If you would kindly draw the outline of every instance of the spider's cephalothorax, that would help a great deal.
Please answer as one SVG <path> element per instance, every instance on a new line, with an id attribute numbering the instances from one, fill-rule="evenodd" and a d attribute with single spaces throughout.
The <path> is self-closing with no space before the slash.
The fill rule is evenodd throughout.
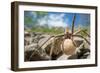
<path id="1" fill-rule="evenodd" d="M 69 29 L 70 28 L 66 27 L 64 37 L 64 39 L 71 39 L 72 35 L 69 31 Z"/>

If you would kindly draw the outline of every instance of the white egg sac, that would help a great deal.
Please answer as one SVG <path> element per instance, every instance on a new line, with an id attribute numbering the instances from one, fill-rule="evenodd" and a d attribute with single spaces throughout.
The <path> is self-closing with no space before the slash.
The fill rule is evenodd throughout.
<path id="1" fill-rule="evenodd" d="M 65 39 L 63 45 L 63 50 L 66 55 L 71 55 L 75 53 L 76 47 L 74 45 L 73 41 L 70 39 Z"/>

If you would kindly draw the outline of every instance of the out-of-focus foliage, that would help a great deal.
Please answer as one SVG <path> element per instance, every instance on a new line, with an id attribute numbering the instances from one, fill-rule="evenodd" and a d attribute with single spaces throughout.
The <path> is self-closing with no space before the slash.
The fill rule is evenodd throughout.
<path id="1" fill-rule="evenodd" d="M 42 18 L 48 14 L 47 12 L 37 11 L 33 12 L 29 11 L 25 11 L 24 14 L 24 24 L 29 27 L 30 27 L 30 28 L 35 26 L 36 24 L 37 26 L 38 20 Z"/>

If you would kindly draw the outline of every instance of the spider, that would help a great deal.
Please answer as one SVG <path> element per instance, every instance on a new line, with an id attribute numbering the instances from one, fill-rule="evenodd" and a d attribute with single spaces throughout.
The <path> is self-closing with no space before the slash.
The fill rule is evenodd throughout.
<path id="1" fill-rule="evenodd" d="M 90 44 L 90 43 L 84 36 L 77 34 L 81 32 L 82 32 L 86 34 L 88 37 L 89 39 L 90 37 L 90 35 L 85 31 L 81 29 L 77 30 L 79 31 L 74 32 L 74 25 L 76 17 L 76 13 L 73 17 L 72 26 L 72 30 L 73 31 L 69 32 L 69 28 L 67 27 L 65 31 L 65 34 L 60 34 L 62 35 L 53 36 L 56 38 L 60 37 L 61 41 L 61 43 L 60 42 L 60 41 L 57 42 L 60 43 L 60 44 L 57 45 L 60 47 L 61 45 L 61 49 L 57 48 L 58 49 L 52 48 L 51 48 L 50 52 L 50 56 L 52 56 L 53 52 L 57 50 L 59 51 L 59 50 L 63 52 L 64 54 L 68 55 L 72 55 L 76 52 L 76 48 L 77 48 L 80 46 L 76 44 L 78 43 L 74 40 L 74 37 L 76 37 L 84 39 L 84 41 L 82 40 L 84 44 L 84 42 L 85 40 L 87 44 L 88 43 L 89 46 Z M 56 44 L 54 46 L 58 44 L 56 43 Z M 78 41 L 78 40 L 77 39 L 77 41 Z"/>

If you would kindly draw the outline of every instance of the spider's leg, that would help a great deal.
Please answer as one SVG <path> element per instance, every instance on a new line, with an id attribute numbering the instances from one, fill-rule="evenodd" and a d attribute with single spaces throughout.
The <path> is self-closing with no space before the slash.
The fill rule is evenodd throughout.
<path id="1" fill-rule="evenodd" d="M 52 41 L 50 52 L 49 54 L 51 58 L 54 48 L 55 38 L 54 36 L 54 39 Z"/>
<path id="2" fill-rule="evenodd" d="M 75 47 L 77 47 L 76 42 L 73 40 L 72 40 Z"/>
<path id="3" fill-rule="evenodd" d="M 65 38 L 62 42 L 61 47 L 62 52 L 64 53 L 64 42 Z"/>
<path id="4" fill-rule="evenodd" d="M 90 45 L 90 43 L 84 36 L 78 35 L 73 35 L 74 38 L 74 36 L 82 38 Z"/>
<path id="5" fill-rule="evenodd" d="M 81 32 L 85 33 L 89 38 L 91 36 L 85 31 L 81 29 L 77 31 L 72 34 L 75 35 Z"/>

